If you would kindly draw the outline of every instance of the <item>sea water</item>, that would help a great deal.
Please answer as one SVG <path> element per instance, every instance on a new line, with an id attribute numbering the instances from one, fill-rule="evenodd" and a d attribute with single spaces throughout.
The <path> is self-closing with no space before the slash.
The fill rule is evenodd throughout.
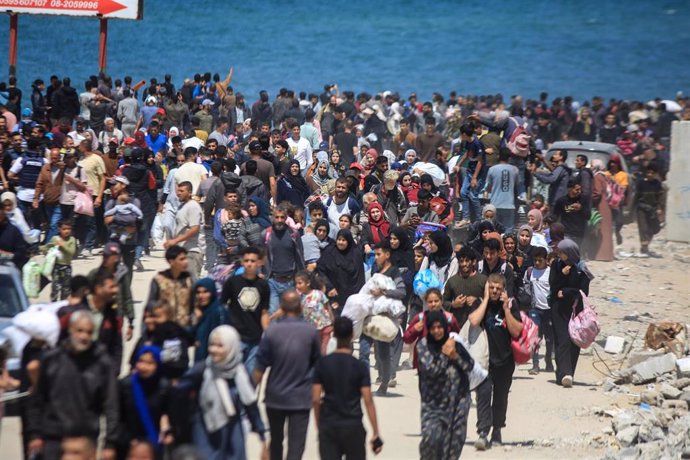
<path id="1" fill-rule="evenodd" d="M 429 99 L 432 92 L 468 94 L 519 94 L 534 98 L 544 89 L 552 97 L 570 95 L 580 100 L 596 95 L 628 99 L 674 98 L 677 90 L 690 92 L 690 2 L 679 0 L 627 0 L 623 2 L 603 0 L 488 0 L 482 1 L 418 0 L 280 1 L 145 0 L 143 21 L 110 20 L 107 72 L 117 78 L 130 74 L 135 81 L 172 74 L 176 86 L 195 73 L 218 72 L 223 79 L 231 65 L 236 70 L 232 86 L 245 94 L 250 103 L 256 100 L 259 89 L 267 89 L 272 98 L 281 87 L 320 94 L 325 83 L 338 83 L 342 90 L 377 92 L 386 90 L 397 91 L 405 97 L 415 90 L 423 101 Z M 26 15 L 19 17 L 18 79 L 26 93 L 35 77 L 48 81 L 49 75 L 70 76 L 79 93 L 89 75 L 97 74 L 99 23 L 97 19 Z M 0 63 L 7 63 L 8 17 L 0 18 Z"/>

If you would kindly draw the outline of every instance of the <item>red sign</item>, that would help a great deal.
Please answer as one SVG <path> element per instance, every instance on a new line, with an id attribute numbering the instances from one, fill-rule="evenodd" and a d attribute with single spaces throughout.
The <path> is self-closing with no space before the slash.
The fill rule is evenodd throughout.
<path id="1" fill-rule="evenodd" d="M 142 6 L 143 0 L 22 0 L 0 0 L 0 11 L 5 11 L 23 14 L 39 14 L 101 17 L 106 18 L 135 19 L 141 19 Z"/>

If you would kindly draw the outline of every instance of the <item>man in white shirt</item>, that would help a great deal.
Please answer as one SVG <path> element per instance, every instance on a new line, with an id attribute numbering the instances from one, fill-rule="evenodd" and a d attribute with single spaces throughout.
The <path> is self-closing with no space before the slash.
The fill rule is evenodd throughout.
<path id="1" fill-rule="evenodd" d="M 294 123 L 287 128 L 292 132 L 292 136 L 287 139 L 293 158 L 299 161 L 301 171 L 303 176 L 305 176 L 308 168 L 313 163 L 312 152 L 312 147 L 309 141 L 300 135 L 301 129 L 298 124 Z"/>
<path id="2" fill-rule="evenodd" d="M 184 153 L 186 162 L 181 166 L 178 169 L 175 176 L 175 182 L 178 186 L 184 182 L 190 182 L 192 185 L 192 192 L 193 196 L 197 194 L 198 189 L 201 182 L 209 176 L 206 169 L 203 165 L 196 163 L 195 159 L 197 151 L 198 150 L 192 147 L 186 147 Z"/>

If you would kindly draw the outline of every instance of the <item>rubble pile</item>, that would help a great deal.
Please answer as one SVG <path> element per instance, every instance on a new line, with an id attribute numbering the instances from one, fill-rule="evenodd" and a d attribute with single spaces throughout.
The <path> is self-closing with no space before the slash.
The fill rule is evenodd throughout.
<path id="1" fill-rule="evenodd" d="M 615 438 L 614 447 L 603 457 L 608 460 L 619 459 L 667 459 L 690 458 L 690 357 L 688 353 L 687 325 L 680 323 L 662 322 L 658 324 L 650 323 L 644 338 L 644 344 L 641 339 L 638 344 L 633 343 L 626 349 L 623 337 L 608 338 L 605 347 L 598 347 L 604 351 L 616 355 L 615 361 L 628 363 L 626 368 L 612 372 L 612 376 L 603 382 L 604 390 L 618 397 L 626 395 L 631 407 L 601 410 L 599 414 L 611 417 L 611 428 L 604 431 Z"/>

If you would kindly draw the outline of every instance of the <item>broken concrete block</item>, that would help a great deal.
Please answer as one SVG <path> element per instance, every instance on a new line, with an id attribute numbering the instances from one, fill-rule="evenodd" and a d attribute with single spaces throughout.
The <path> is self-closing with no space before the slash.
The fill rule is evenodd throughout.
<path id="1" fill-rule="evenodd" d="M 645 423 L 640 426 L 638 434 L 638 440 L 645 443 L 664 439 L 665 435 L 664 431 L 660 427 L 655 425 L 651 423 Z"/>
<path id="2" fill-rule="evenodd" d="M 639 350 L 631 352 L 628 359 L 629 366 L 633 366 L 640 363 L 645 361 L 653 357 L 658 357 L 664 355 L 665 353 L 663 349 L 659 350 Z"/>
<path id="3" fill-rule="evenodd" d="M 663 356 L 652 358 L 633 366 L 632 383 L 637 384 L 646 383 L 654 380 L 658 377 L 666 373 L 674 371 L 676 366 L 676 356 L 672 353 L 668 353 Z M 690 367 L 690 359 L 688 364 Z"/>
<path id="4" fill-rule="evenodd" d="M 639 426 L 630 426 L 620 431 L 616 434 L 616 438 L 622 447 L 627 447 L 633 445 L 637 439 L 639 431 Z"/>
<path id="5" fill-rule="evenodd" d="M 671 409 L 678 410 L 686 412 L 688 411 L 688 407 L 687 402 L 679 400 L 665 400 L 662 404 L 662 408 L 665 409 Z"/>
<path id="6" fill-rule="evenodd" d="M 672 399 L 670 400 L 677 399 L 682 393 L 682 391 L 674 387 L 667 383 L 664 383 L 659 386 L 659 390 L 665 399 Z"/>
<path id="7" fill-rule="evenodd" d="M 681 390 L 689 386 L 690 386 L 690 378 L 681 378 L 669 383 L 676 388 L 681 389 Z"/>
<path id="8" fill-rule="evenodd" d="M 640 400 L 642 403 L 646 403 L 653 406 L 661 406 L 663 401 L 663 397 L 661 393 L 657 391 L 653 390 L 644 390 L 640 395 Z"/>
<path id="9" fill-rule="evenodd" d="M 615 336 L 608 336 L 606 342 L 605 346 L 604 351 L 611 354 L 618 354 L 623 352 L 625 348 L 625 340 L 623 337 Z"/>
<path id="10" fill-rule="evenodd" d="M 690 377 L 690 357 L 675 360 L 678 367 L 678 371 L 679 377 Z"/>

